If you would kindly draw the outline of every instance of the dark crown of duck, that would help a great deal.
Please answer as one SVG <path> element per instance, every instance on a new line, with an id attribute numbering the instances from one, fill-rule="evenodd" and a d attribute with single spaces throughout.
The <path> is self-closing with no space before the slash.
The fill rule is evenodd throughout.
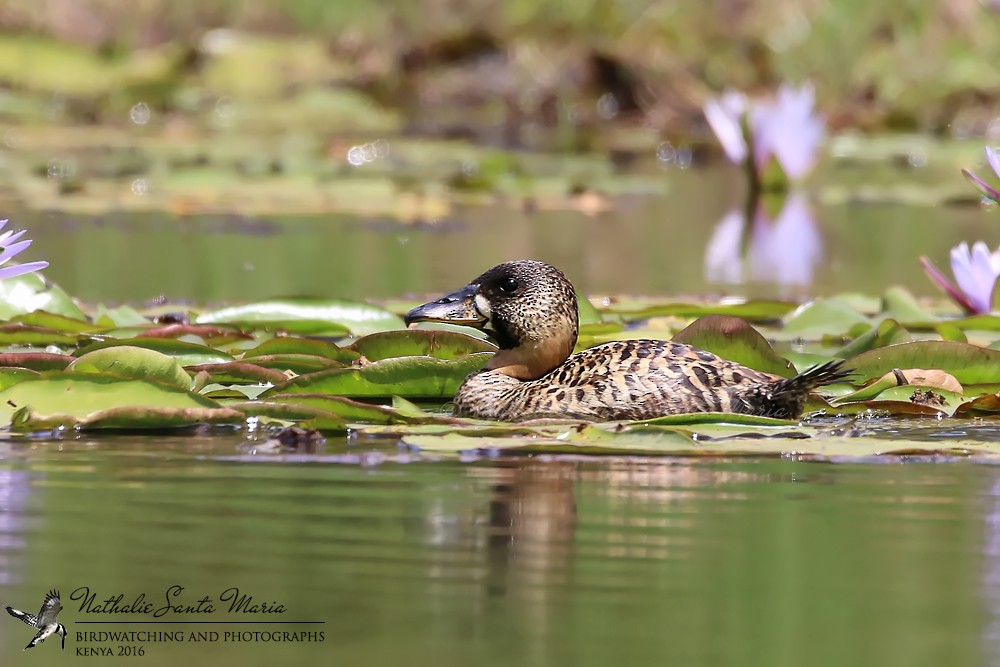
<path id="1" fill-rule="evenodd" d="M 562 364 L 572 352 L 578 338 L 578 304 L 576 294 L 568 278 L 556 268 L 542 262 L 525 260 L 500 264 L 481 275 L 468 285 L 437 300 L 411 310 L 405 317 L 406 324 L 421 321 L 444 321 L 475 326 L 488 332 L 501 349 L 486 367 L 523 380 L 538 378 Z"/>

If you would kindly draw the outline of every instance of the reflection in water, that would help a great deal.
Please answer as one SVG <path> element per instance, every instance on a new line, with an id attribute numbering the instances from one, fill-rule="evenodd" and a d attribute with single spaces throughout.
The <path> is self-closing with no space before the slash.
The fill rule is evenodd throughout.
<path id="1" fill-rule="evenodd" d="M 1000 664 L 1000 478 L 997 478 L 987 494 L 984 511 L 983 584 L 982 596 L 987 620 L 983 627 L 984 655 L 988 658 L 987 664 L 994 665 Z"/>
<path id="2" fill-rule="evenodd" d="M 18 583 L 17 571 L 24 559 L 25 541 L 24 535 L 26 507 L 31 489 L 29 473 L 25 471 L 0 468 L 0 586 L 9 586 Z"/>
<path id="3" fill-rule="evenodd" d="M 22 466 L 0 458 L 0 574 L 27 593 L 86 585 L 103 592 L 153 595 L 178 582 L 194 595 L 218 594 L 220 585 L 235 585 L 262 599 L 282 601 L 298 617 L 325 621 L 326 644 L 216 645 L 210 657 L 215 666 L 309 664 L 335 657 L 338 664 L 412 664 L 539 665 L 669 664 L 765 667 L 868 665 L 902 667 L 981 664 L 982 642 L 1000 631 L 982 611 L 983 593 L 1000 574 L 992 570 L 985 585 L 978 569 L 984 524 L 977 490 L 994 483 L 995 470 L 975 465 L 835 465 L 764 459 L 733 461 L 521 458 L 460 464 L 454 461 L 344 465 L 346 458 L 230 457 L 238 443 L 221 446 L 189 438 L 131 441 L 123 435 L 112 441 L 61 444 L 58 454 L 46 447 L 25 452 Z M 149 647 L 142 664 L 151 667 L 204 658 L 198 647 L 163 644 Z M 1000 563 L 997 524 L 988 519 L 990 566 Z M 14 634 L 24 628 L 0 623 L 0 661 Z M 44 475 L 43 495 L 17 468 Z M 66 621 L 80 622 L 78 609 L 67 607 Z"/>
<path id="4" fill-rule="evenodd" d="M 705 278 L 713 283 L 740 284 L 751 280 L 757 282 L 772 282 L 784 287 L 803 287 L 811 285 L 815 270 L 823 256 L 822 242 L 815 218 L 806 195 L 797 191 L 788 197 L 777 217 L 772 219 L 765 210 L 764 201 L 758 201 L 747 208 L 753 210 L 753 223 L 747 230 L 746 215 L 737 209 L 731 210 L 718 224 L 706 248 L 705 255 Z"/>

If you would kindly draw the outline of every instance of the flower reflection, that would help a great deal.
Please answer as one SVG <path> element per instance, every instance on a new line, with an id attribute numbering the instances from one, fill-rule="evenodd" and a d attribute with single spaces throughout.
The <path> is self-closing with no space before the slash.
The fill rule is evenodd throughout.
<path id="1" fill-rule="evenodd" d="M 25 549 L 24 533 L 24 511 L 30 489 L 29 474 L 24 471 L 6 470 L 0 469 L 0 586 L 7 586 L 18 583 L 13 569 L 20 560 L 17 554 Z"/>
<path id="2" fill-rule="evenodd" d="M 705 273 L 708 281 L 726 284 L 739 284 L 748 280 L 776 283 L 783 286 L 809 286 L 812 282 L 815 268 L 822 258 L 823 248 L 818 226 L 806 196 L 801 193 L 794 193 L 785 200 L 780 213 L 773 220 L 765 209 L 763 200 L 751 205 L 753 221 L 747 230 L 747 214 L 735 209 L 726 214 L 716 227 L 706 249 L 705 260 Z"/>

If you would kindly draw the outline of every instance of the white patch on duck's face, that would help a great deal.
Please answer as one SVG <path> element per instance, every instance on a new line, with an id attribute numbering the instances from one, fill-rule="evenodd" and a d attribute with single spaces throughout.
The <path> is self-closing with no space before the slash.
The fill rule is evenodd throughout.
<path id="1" fill-rule="evenodd" d="M 474 304 L 476 309 L 482 316 L 488 320 L 492 319 L 492 309 L 487 298 L 483 295 L 477 293 L 474 298 Z"/>

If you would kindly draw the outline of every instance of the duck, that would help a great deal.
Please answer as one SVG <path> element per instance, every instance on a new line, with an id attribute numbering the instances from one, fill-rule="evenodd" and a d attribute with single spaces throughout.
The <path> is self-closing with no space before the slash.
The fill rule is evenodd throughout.
<path id="1" fill-rule="evenodd" d="M 610 342 L 573 353 L 579 335 L 579 308 L 575 288 L 563 272 L 546 263 L 529 259 L 500 263 L 460 289 L 410 310 L 403 319 L 408 326 L 426 321 L 468 325 L 485 331 L 499 348 L 482 370 L 472 373 L 462 382 L 454 398 L 454 416 L 509 422 L 551 418 L 565 418 L 592 421 L 644 420 L 667 415 L 703 412 L 737 413 L 782 418 L 799 418 L 811 391 L 849 375 L 839 361 L 825 363 L 788 378 L 752 369 L 709 352 L 678 342 L 647 339 Z"/>

